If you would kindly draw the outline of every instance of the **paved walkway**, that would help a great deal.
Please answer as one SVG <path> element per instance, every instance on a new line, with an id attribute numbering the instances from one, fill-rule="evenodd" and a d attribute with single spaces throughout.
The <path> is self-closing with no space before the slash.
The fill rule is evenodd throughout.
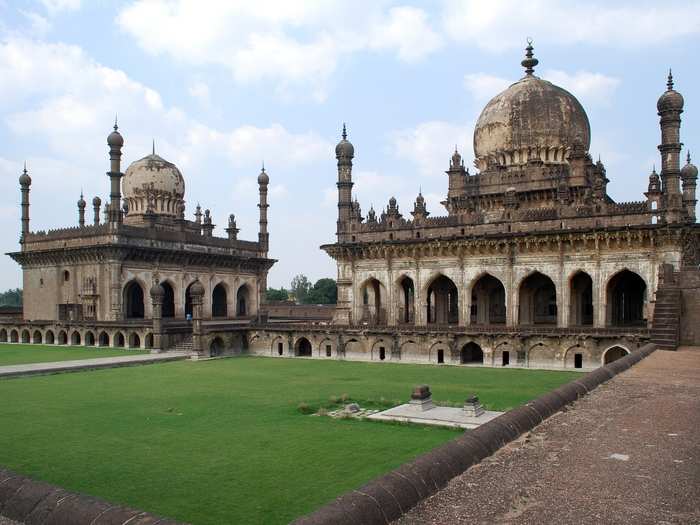
<path id="1" fill-rule="evenodd" d="M 700 348 L 685 347 L 676 352 L 656 351 L 646 359 L 597 389 L 564 412 L 557 414 L 523 437 L 450 482 L 446 488 L 423 502 L 400 520 L 398 524 L 456 524 L 489 523 L 522 524 L 700 524 Z"/>
<path id="2" fill-rule="evenodd" d="M 166 352 L 158 354 L 132 355 L 86 359 L 16 365 L 0 366 L 0 378 L 16 377 L 33 375 L 50 374 L 65 372 L 71 372 L 95 369 L 110 368 L 158 363 L 185 359 L 189 357 L 188 352 Z"/>

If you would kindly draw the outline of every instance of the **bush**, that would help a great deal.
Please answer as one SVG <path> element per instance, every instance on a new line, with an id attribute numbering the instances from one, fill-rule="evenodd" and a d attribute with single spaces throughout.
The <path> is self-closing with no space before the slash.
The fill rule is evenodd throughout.
<path id="1" fill-rule="evenodd" d="M 310 414 L 314 412 L 313 408 L 308 404 L 304 402 L 301 402 L 297 407 L 297 409 L 300 413 L 305 414 Z"/>

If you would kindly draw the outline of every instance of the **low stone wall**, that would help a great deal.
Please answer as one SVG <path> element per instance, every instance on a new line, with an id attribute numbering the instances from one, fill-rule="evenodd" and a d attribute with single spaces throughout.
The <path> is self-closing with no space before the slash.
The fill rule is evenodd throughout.
<path id="1" fill-rule="evenodd" d="M 112 504 L 100 499 L 85 495 L 71 492 L 50 484 L 33 480 L 4 469 L 0 469 L 0 516 L 28 525 L 127 525 L 182 525 L 181 523 L 127 507 Z"/>
<path id="2" fill-rule="evenodd" d="M 656 349 L 655 345 L 647 344 L 631 354 L 587 374 L 499 417 L 427 453 L 389 473 L 343 495 L 310 515 L 297 519 L 293 524 L 300 525 L 386 525 L 397 519 L 421 501 L 441 489 L 454 477 L 462 473 L 522 434 L 531 430 L 547 418 L 649 355 Z"/>

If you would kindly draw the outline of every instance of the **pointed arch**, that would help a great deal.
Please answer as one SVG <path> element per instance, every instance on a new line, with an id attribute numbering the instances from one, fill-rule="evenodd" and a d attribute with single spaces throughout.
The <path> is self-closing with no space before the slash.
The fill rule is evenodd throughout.
<path id="1" fill-rule="evenodd" d="M 133 279 L 126 283 L 123 289 L 123 296 L 124 314 L 126 319 L 133 319 L 144 318 L 145 314 L 144 293 L 144 289 L 141 284 L 137 279 Z"/>
<path id="2" fill-rule="evenodd" d="M 222 281 L 215 286 L 212 291 L 212 306 L 211 304 L 212 317 L 217 317 L 224 318 L 228 316 L 227 306 L 228 298 L 228 286 Z"/>
<path id="3" fill-rule="evenodd" d="M 251 295 L 249 284 L 245 283 L 238 288 L 236 296 L 236 316 L 241 317 L 245 317 L 251 315 L 250 301 Z"/>
<path id="4" fill-rule="evenodd" d="M 569 288 L 570 292 L 569 297 L 570 304 L 569 323 L 570 326 L 589 326 L 593 325 L 594 314 L 593 299 L 593 281 L 590 275 L 581 269 L 572 274 L 569 280 Z"/>
<path id="5" fill-rule="evenodd" d="M 295 351 L 295 356 L 302 357 L 312 357 L 312 345 L 308 338 L 304 337 L 300 337 L 295 343 L 294 347 Z"/>
<path id="6" fill-rule="evenodd" d="M 106 347 L 110 346 L 110 339 L 108 334 L 104 331 L 99 334 L 98 341 L 98 343 L 100 347 Z"/>
<path id="7" fill-rule="evenodd" d="M 163 300 L 161 310 L 161 314 L 163 318 L 173 318 L 175 315 L 175 289 L 173 284 L 169 280 L 165 280 L 160 283 L 164 291 Z"/>
<path id="8" fill-rule="evenodd" d="M 149 332 L 150 333 L 147 333 L 144 339 L 144 348 L 147 349 L 152 349 L 153 347 L 154 342 L 153 333 Z"/>
<path id="9" fill-rule="evenodd" d="M 37 344 L 41 344 L 43 339 L 42 336 L 41 332 L 39 330 L 35 330 L 33 334 L 32 341 L 32 343 Z"/>
<path id="10" fill-rule="evenodd" d="M 383 283 L 375 277 L 369 277 L 360 285 L 361 303 L 361 309 L 360 318 L 362 323 L 373 325 L 381 325 L 386 324 L 386 309 L 384 304 L 386 299 L 386 289 Z"/>
<path id="11" fill-rule="evenodd" d="M 68 342 L 68 338 L 67 333 L 63 330 L 61 330 L 58 335 L 58 344 L 61 345 L 66 345 Z"/>
<path id="12" fill-rule="evenodd" d="M 460 351 L 460 363 L 465 364 L 484 364 L 484 353 L 480 345 L 472 341 L 464 345 L 463 346 Z"/>
<path id="13" fill-rule="evenodd" d="M 29 330 L 25 329 L 21 331 L 21 342 L 24 343 L 30 343 L 30 334 Z"/>
<path id="14" fill-rule="evenodd" d="M 132 332 L 129 336 L 128 343 L 129 341 L 129 348 L 140 348 L 141 346 L 141 340 L 139 334 L 135 332 Z"/>
<path id="15" fill-rule="evenodd" d="M 47 330 L 44 339 L 46 344 L 55 344 L 55 336 L 53 331 L 51 330 Z"/>
<path id="16" fill-rule="evenodd" d="M 625 268 L 617 272 L 609 278 L 606 287 L 606 301 L 607 305 L 606 318 L 608 326 L 646 326 L 645 306 L 647 301 L 647 285 L 644 279 L 637 273 Z"/>
<path id="17" fill-rule="evenodd" d="M 413 280 L 410 276 L 403 274 L 396 280 L 400 298 L 397 315 L 398 323 L 411 325 L 415 323 L 415 285 Z"/>
<path id="18" fill-rule="evenodd" d="M 77 331 L 72 331 L 70 339 L 71 345 L 75 346 L 79 346 L 81 343 L 81 336 L 79 332 Z"/>
<path id="19" fill-rule="evenodd" d="M 16 329 L 12 329 L 10 333 L 10 342 L 13 343 L 18 343 L 19 341 L 19 333 Z"/>
<path id="20" fill-rule="evenodd" d="M 545 324 L 552 325 L 556 325 L 558 312 L 556 287 L 553 280 L 548 276 L 538 271 L 534 271 L 522 279 L 519 288 L 519 324 L 524 325 Z"/>
<path id="21" fill-rule="evenodd" d="M 120 332 L 116 332 L 113 338 L 113 346 L 121 348 L 125 346 L 125 340 L 124 335 Z"/>
<path id="22" fill-rule="evenodd" d="M 472 281 L 471 294 L 470 323 L 476 325 L 484 325 L 505 324 L 506 320 L 506 299 L 505 288 L 500 279 L 487 272 L 484 272 Z"/>
<path id="23" fill-rule="evenodd" d="M 609 364 L 629 354 L 630 352 L 628 349 L 620 345 L 615 345 L 605 350 L 602 357 L 603 365 Z"/>
<path id="24" fill-rule="evenodd" d="M 448 277 L 443 274 L 438 274 L 428 283 L 426 296 L 427 300 L 427 313 L 426 318 L 428 324 L 447 325 L 459 324 L 459 297 L 458 290 L 454 282 Z"/>
<path id="25" fill-rule="evenodd" d="M 8 334 L 6 329 L 5 328 L 1 328 L 3 329 L 0 329 L 0 342 L 3 343 L 7 342 L 8 338 Z"/>
<path id="26" fill-rule="evenodd" d="M 85 334 L 84 341 L 85 346 L 95 346 L 95 336 L 93 332 L 88 330 Z"/>

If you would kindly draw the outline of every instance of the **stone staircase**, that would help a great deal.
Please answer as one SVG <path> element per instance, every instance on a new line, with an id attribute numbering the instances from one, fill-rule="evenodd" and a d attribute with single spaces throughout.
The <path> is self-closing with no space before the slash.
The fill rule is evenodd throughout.
<path id="1" fill-rule="evenodd" d="M 173 347 L 169 348 L 168 351 L 174 351 L 192 353 L 193 349 L 192 335 L 187 335 L 184 339 L 179 342 Z"/>
<path id="2" fill-rule="evenodd" d="M 651 331 L 651 342 L 657 345 L 658 349 L 669 350 L 675 350 L 679 345 L 679 341 L 681 310 L 681 291 L 678 287 L 672 286 L 660 286 L 657 290 L 653 321 Z"/>

